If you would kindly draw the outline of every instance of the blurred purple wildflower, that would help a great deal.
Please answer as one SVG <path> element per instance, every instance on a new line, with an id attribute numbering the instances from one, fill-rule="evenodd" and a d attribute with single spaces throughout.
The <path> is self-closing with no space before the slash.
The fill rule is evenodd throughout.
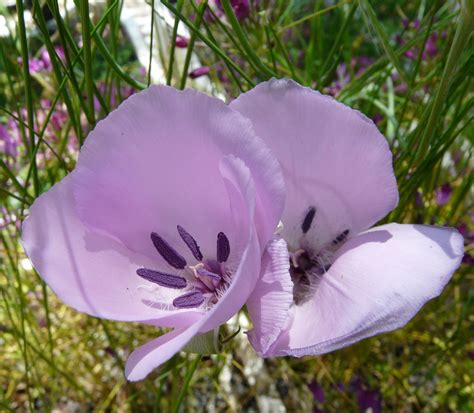
<path id="1" fill-rule="evenodd" d="M 133 87 L 127 86 L 121 86 L 119 94 L 117 88 L 114 84 L 113 84 L 108 87 L 105 83 L 101 82 L 97 86 L 102 95 L 109 96 L 107 100 L 111 110 L 114 109 L 124 100 L 132 95 L 136 93 L 136 91 Z M 102 107 L 98 99 L 94 95 L 94 108 L 96 112 L 102 112 Z"/>
<path id="2" fill-rule="evenodd" d="M 439 51 L 438 44 L 439 36 L 438 32 L 431 33 L 426 42 L 425 47 L 423 51 L 422 58 L 425 61 L 429 59 L 433 58 L 437 55 Z M 417 18 L 410 24 L 405 18 L 402 23 L 407 35 L 410 36 L 414 33 L 411 29 L 417 30 L 420 26 L 420 22 Z M 404 53 L 404 56 L 411 60 L 417 60 L 419 55 L 420 51 L 417 47 L 413 47 Z M 401 33 L 395 34 L 395 42 L 400 45 L 406 44 L 403 38 Z"/>
<path id="3" fill-rule="evenodd" d="M 195 69 L 189 73 L 189 77 L 192 79 L 196 79 L 197 78 L 206 75 L 210 72 L 210 68 L 207 66 L 203 66 L 196 69 Z"/>
<path id="4" fill-rule="evenodd" d="M 62 46 L 58 46 L 54 48 L 56 49 L 55 50 L 57 55 L 60 60 L 65 61 L 65 54 L 64 50 Z"/>
<path id="5" fill-rule="evenodd" d="M 15 214 L 8 211 L 8 209 L 4 207 L 0 207 L 0 230 L 1 230 L 12 224 L 18 229 L 20 228 L 21 224 L 21 220 L 19 220 Z"/>
<path id="6" fill-rule="evenodd" d="M 8 123 L 8 128 L 4 125 L 0 123 L 0 152 L 12 157 L 16 157 L 18 153 L 18 147 L 20 143 L 19 135 L 15 136 L 17 131 L 16 124 L 10 120 Z"/>
<path id="7" fill-rule="evenodd" d="M 317 402 L 322 403 L 325 401 L 325 395 L 323 387 L 317 382 L 314 379 L 309 385 L 308 383 L 308 387 L 312 393 L 314 398 Z"/>
<path id="8" fill-rule="evenodd" d="M 437 42 L 438 40 L 438 33 L 434 32 L 428 39 L 426 43 L 425 50 L 426 54 L 430 56 L 430 57 L 434 57 L 438 52 Z"/>
<path id="9" fill-rule="evenodd" d="M 29 69 L 30 73 L 36 73 L 40 72 L 44 70 L 51 70 L 51 62 L 47 52 L 44 48 L 40 50 L 40 54 L 38 58 L 34 57 L 30 57 L 28 61 Z M 23 61 L 21 57 L 18 59 L 18 63 L 23 66 Z"/>
<path id="10" fill-rule="evenodd" d="M 415 60 L 417 57 L 416 49 L 412 48 L 405 52 L 404 56 L 411 60 Z"/>
<path id="11" fill-rule="evenodd" d="M 474 231 L 469 229 L 468 224 L 462 222 L 457 228 L 458 230 L 464 238 L 466 247 L 465 250 L 466 252 L 463 257 L 462 263 L 469 265 L 474 264 Z M 471 214 L 471 224 L 473 224 L 474 218 L 473 214 Z"/>
<path id="12" fill-rule="evenodd" d="M 367 387 L 359 377 L 357 377 L 350 381 L 349 387 L 352 392 L 354 392 L 357 397 L 358 404 L 361 412 L 371 411 L 373 413 L 381 413 L 382 409 L 382 395 L 378 389 L 371 389 Z"/>
<path id="13" fill-rule="evenodd" d="M 48 52 L 45 48 L 42 48 L 40 52 L 40 61 L 42 62 L 43 70 L 49 71 L 52 69 L 52 65 L 49 53 Z"/>
<path id="14" fill-rule="evenodd" d="M 347 65 L 343 62 L 338 65 L 336 69 L 336 77 L 332 84 L 325 89 L 325 93 L 335 96 L 352 80 L 351 73 L 354 73 L 354 77 L 357 77 L 364 73 L 367 68 L 374 62 L 373 58 L 366 56 L 359 56 L 352 59 L 350 63 L 350 72 L 348 69 Z"/>
<path id="15" fill-rule="evenodd" d="M 44 71 L 52 71 L 52 64 L 51 60 L 50 55 L 46 48 L 42 47 L 39 52 L 39 57 L 29 57 L 29 69 L 31 73 L 36 73 Z M 65 59 L 64 49 L 60 45 L 54 48 L 59 59 L 64 61 Z M 23 62 L 21 56 L 18 60 L 18 62 L 21 66 Z"/>
<path id="16" fill-rule="evenodd" d="M 383 120 L 383 116 L 380 112 L 376 112 L 372 117 L 373 122 L 377 125 Z"/>
<path id="17" fill-rule="evenodd" d="M 189 39 L 183 36 L 178 35 L 176 38 L 175 45 L 176 43 L 176 47 L 181 48 L 187 48 L 187 47 L 189 43 Z"/>
<path id="18" fill-rule="evenodd" d="M 452 192 L 452 188 L 450 184 L 446 183 L 436 190 L 436 203 L 440 206 L 447 204 L 451 196 Z"/>
<path id="19" fill-rule="evenodd" d="M 248 0 L 230 0 L 230 3 L 234 12 L 238 20 L 243 20 L 249 17 L 250 13 L 250 5 Z M 218 8 L 221 12 L 223 12 L 223 8 L 220 0 L 216 0 L 216 4 Z"/>

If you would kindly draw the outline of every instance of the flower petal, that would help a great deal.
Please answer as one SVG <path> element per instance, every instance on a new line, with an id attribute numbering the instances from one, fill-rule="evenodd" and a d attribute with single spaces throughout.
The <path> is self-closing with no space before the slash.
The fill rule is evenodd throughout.
<path id="1" fill-rule="evenodd" d="M 177 231 L 178 224 L 195 238 L 205 258 L 215 256 L 215 242 L 217 233 L 222 231 L 231 239 L 231 219 L 225 185 L 220 178 L 219 163 L 223 156 L 230 153 L 242 159 L 250 169 L 257 187 L 259 208 L 269 213 L 259 212 L 259 235 L 264 243 L 269 239 L 283 208 L 283 179 L 277 162 L 263 142 L 255 136 L 250 122 L 219 100 L 192 90 L 180 91 L 164 86 L 154 86 L 129 98 L 119 108 L 98 124 L 90 134 L 81 152 L 76 171 L 74 191 L 81 218 L 86 224 L 104 231 L 119 239 L 133 251 L 142 253 L 153 259 L 161 259 L 150 241 L 150 234 L 153 230 L 186 257 L 192 263 L 194 258 Z"/>
<path id="2" fill-rule="evenodd" d="M 126 370 L 126 377 L 132 381 L 141 380 L 154 369 L 169 359 L 191 341 L 194 336 L 214 329 L 234 315 L 243 305 L 248 298 L 257 281 L 260 267 L 260 246 L 252 220 L 255 208 L 255 188 L 251 176 L 250 171 L 241 160 L 232 156 L 226 156 L 221 162 L 221 170 L 228 192 L 235 225 L 241 226 L 248 233 L 248 239 L 239 262 L 228 262 L 229 267 L 236 266 L 233 270 L 232 281 L 228 289 L 223 293 L 218 302 L 193 325 L 186 329 L 177 329 L 154 340 L 136 349 L 127 361 Z"/>
<path id="3" fill-rule="evenodd" d="M 200 318 L 200 313 L 184 311 L 162 311 L 147 304 L 141 288 L 146 282 L 135 273 L 138 267 L 144 264 L 152 265 L 149 259 L 126 249 L 117 241 L 105 235 L 92 232 L 84 226 L 77 216 L 72 189 L 72 178 L 71 173 L 35 201 L 30 210 L 30 215 L 23 224 L 22 240 L 24 248 L 37 271 L 59 297 L 63 301 L 76 309 L 98 317 L 127 321 L 147 321 L 156 324 L 156 319 L 161 319 L 159 324 L 165 326 L 175 326 L 188 325 Z"/>
<path id="4" fill-rule="evenodd" d="M 133 351 L 127 360 L 125 368 L 125 374 L 128 380 L 133 381 L 143 380 L 153 369 L 167 361 L 189 342 L 198 331 L 199 325 L 195 324 L 186 329 L 176 329 L 169 333 L 163 335 L 139 347 Z"/>
<path id="5" fill-rule="evenodd" d="M 225 266 L 233 273 L 230 285 L 210 311 L 205 315 L 206 321 L 199 331 L 204 332 L 211 330 L 225 322 L 241 309 L 254 289 L 259 276 L 261 261 L 261 250 L 253 219 L 255 214 L 256 196 L 255 185 L 249 169 L 241 159 L 228 155 L 222 159 L 220 165 L 221 173 L 227 189 L 234 226 L 239 227 L 246 238 L 242 240 L 241 253 L 238 261 L 233 261 L 232 254 Z"/>
<path id="6" fill-rule="evenodd" d="M 276 238 L 270 242 L 267 248 L 262 261 L 261 275 L 252 294 L 247 302 L 247 306 L 254 328 L 248 332 L 248 338 L 252 345 L 260 355 L 265 356 L 271 345 L 277 338 L 288 320 L 290 307 L 293 301 L 293 285 L 289 271 L 289 256 L 286 242 L 280 238 Z"/>
<path id="7" fill-rule="evenodd" d="M 235 100 L 230 105 L 252 121 L 256 134 L 265 141 L 282 165 L 287 192 L 285 208 L 282 219 L 284 226 L 282 235 L 292 248 L 300 248 L 299 242 L 304 232 L 302 227 L 309 210 L 315 208 L 314 218 L 305 236 L 310 246 L 317 248 L 331 241 L 348 228 L 351 234 L 357 234 L 373 225 L 395 207 L 398 201 L 398 193 L 392 166 L 392 158 L 387 142 L 377 129 L 373 122 L 360 113 L 324 95 L 286 79 L 279 80 L 273 79 L 259 85 Z"/>
<path id="8" fill-rule="evenodd" d="M 463 254 L 463 238 L 457 231 L 447 228 L 418 225 L 389 224 L 374 228 L 348 241 L 339 251 L 334 263 L 328 272 L 324 274 L 314 296 L 304 304 L 292 307 L 293 315 L 286 329 L 272 348 L 273 355 L 290 355 L 297 356 L 322 354 L 347 346 L 361 339 L 402 327 L 414 316 L 427 301 L 439 295 L 455 270 L 460 264 Z"/>

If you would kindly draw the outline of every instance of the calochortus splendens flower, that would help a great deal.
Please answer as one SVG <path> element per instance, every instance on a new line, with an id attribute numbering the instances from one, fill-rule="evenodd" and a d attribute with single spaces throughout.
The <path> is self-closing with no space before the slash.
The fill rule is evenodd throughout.
<path id="1" fill-rule="evenodd" d="M 35 201 L 23 226 L 23 245 L 35 268 L 60 299 L 76 309 L 95 316 L 116 320 L 141 322 L 175 329 L 136 349 L 127 360 L 126 373 L 129 380 L 141 380 L 153 369 L 173 356 L 178 351 L 206 333 L 210 334 L 242 307 L 253 290 L 260 272 L 262 251 L 272 236 L 281 216 L 284 204 L 284 182 L 279 165 L 266 146 L 254 133 L 251 122 L 219 100 L 191 90 L 180 91 L 164 86 L 156 86 L 131 97 L 94 128 L 82 148 L 76 169 Z"/>
<path id="2" fill-rule="evenodd" d="M 370 228 L 397 206 L 398 194 L 389 146 L 372 121 L 360 113 L 332 99 L 288 80 L 273 80 L 261 84 L 232 102 L 230 106 L 251 120 L 257 135 L 265 141 L 281 164 L 286 186 L 286 199 L 280 235 L 270 243 L 263 258 L 261 277 L 247 305 L 253 324 L 248 338 L 262 356 L 298 356 L 322 354 L 348 345 L 367 337 L 403 326 L 416 314 L 425 302 L 439 294 L 461 261 L 463 254 L 463 238 L 456 230 L 432 226 L 388 224 Z"/>

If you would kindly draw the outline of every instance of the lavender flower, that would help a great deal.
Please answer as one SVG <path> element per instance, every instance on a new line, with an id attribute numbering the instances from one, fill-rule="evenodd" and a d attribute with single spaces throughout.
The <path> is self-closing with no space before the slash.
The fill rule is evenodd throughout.
<path id="1" fill-rule="evenodd" d="M 189 77 L 192 79 L 196 79 L 196 78 L 207 75 L 210 71 L 210 68 L 206 66 L 203 66 L 196 69 L 195 69 L 189 73 Z"/>
<path id="2" fill-rule="evenodd" d="M 357 378 L 352 380 L 349 387 L 356 394 L 359 407 L 360 411 L 362 412 L 381 413 L 382 409 L 382 397 L 381 393 L 377 390 L 368 388 L 365 386 L 360 378 Z"/>
<path id="3" fill-rule="evenodd" d="M 436 192 L 436 203 L 440 206 L 442 206 L 448 203 L 451 197 L 452 192 L 452 188 L 450 184 L 448 183 L 447 183 L 438 188 Z"/>
<path id="4" fill-rule="evenodd" d="M 254 324 L 248 336 L 258 353 L 266 357 L 288 355 L 297 356 L 322 354 L 341 348 L 368 337 L 402 327 L 414 316 L 426 301 L 440 294 L 461 261 L 463 254 L 463 238 L 456 230 L 432 226 L 388 224 L 368 229 L 398 205 L 398 190 L 392 166 L 392 156 L 387 142 L 371 121 L 359 112 L 292 81 L 274 79 L 263 83 L 233 101 L 230 105 L 252 121 L 257 134 L 265 141 L 281 163 L 286 183 L 286 203 L 282 218 L 282 230 L 268 246 L 263 260 L 261 277 L 246 306 Z"/>
<path id="5" fill-rule="evenodd" d="M 10 132 L 4 124 L 0 124 L 0 152 L 5 153 L 5 154 L 14 158 L 18 155 L 18 147 L 20 143 L 19 135 L 17 133 L 15 137 L 15 131 L 17 131 L 16 125 L 13 121 L 9 121 L 8 123 L 10 130 Z"/>
<path id="6" fill-rule="evenodd" d="M 230 0 L 230 3 L 234 12 L 238 20 L 243 20 L 249 17 L 250 13 L 250 7 L 249 0 Z M 220 0 L 215 0 L 215 2 L 220 12 L 223 12 L 223 8 Z"/>
<path id="7" fill-rule="evenodd" d="M 35 201 L 23 226 L 22 242 L 27 254 L 40 275 L 63 301 L 80 311 L 99 317 L 125 321 L 136 321 L 163 327 L 174 327 L 172 331 L 136 349 L 127 360 L 126 375 L 129 380 L 140 380 L 198 336 L 216 329 L 242 307 L 256 284 L 260 268 L 261 253 L 279 220 L 283 206 L 283 180 L 278 164 L 262 141 L 256 137 L 249 121 L 217 99 L 190 90 L 180 91 L 164 86 L 154 86 L 129 99 L 97 125 L 84 144 L 75 170 Z"/>
<path id="8" fill-rule="evenodd" d="M 176 37 L 176 42 L 175 40 L 176 47 L 181 48 L 187 48 L 187 47 L 189 43 L 189 39 L 185 37 L 179 35 L 177 36 Z"/>
<path id="9" fill-rule="evenodd" d="M 323 403 L 325 400 L 325 393 L 323 387 L 316 381 L 312 381 L 308 386 L 313 395 L 314 399 L 320 403 Z"/>

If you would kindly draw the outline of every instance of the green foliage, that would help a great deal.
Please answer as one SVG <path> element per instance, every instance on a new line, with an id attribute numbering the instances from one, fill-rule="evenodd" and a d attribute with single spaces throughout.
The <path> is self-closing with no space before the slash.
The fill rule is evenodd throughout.
<path id="1" fill-rule="evenodd" d="M 385 411 L 474 412 L 472 325 L 474 296 L 472 266 L 463 265 L 440 297 L 427 305 L 407 327 L 319 358 L 258 360 L 241 335 L 227 343 L 223 354 L 207 357 L 181 353 L 141 383 L 126 383 L 123 374 L 124 361 L 130 350 L 157 334 L 155 327 L 104 321 L 82 315 L 61 304 L 29 265 L 20 244 L 21 222 L 33 200 L 73 169 L 80 146 L 96 123 L 130 94 L 144 88 L 152 80 L 141 72 L 131 42 L 120 26 L 122 1 L 108 0 L 102 10 L 86 0 L 75 0 L 77 13 L 64 13 L 57 0 L 32 0 L 28 15 L 23 1 L 17 0 L 15 9 L 0 5 L 0 12 L 14 28 L 0 39 L 0 125 L 17 135 L 16 154 L 0 146 L 0 344 L 0 409 L 7 411 L 48 411 L 76 403 L 82 411 L 206 411 L 255 411 L 257 396 L 280 398 L 288 411 L 309 411 L 315 406 L 325 411 L 358 411 L 359 403 L 350 383 L 360 379 L 365 389 L 380 392 Z M 269 0 L 251 1 L 250 17 L 238 19 L 229 0 L 222 0 L 223 13 L 212 2 L 161 1 L 175 18 L 175 25 L 167 28 L 172 44 L 162 55 L 167 83 L 183 89 L 187 83 L 192 52 L 197 54 L 202 64 L 211 68 L 209 75 L 215 94 L 230 99 L 271 76 L 292 78 L 305 85 L 331 94 L 376 120 L 392 147 L 401 203 L 386 220 L 454 226 L 473 234 L 472 96 L 472 14 L 461 14 L 458 1 L 349 1 Z M 183 66 L 175 64 L 175 41 L 179 22 L 188 27 L 191 36 Z M 325 402 L 314 400 L 308 385 L 315 381 L 324 389 Z M 150 7 L 159 1 L 149 1 L 150 24 L 160 17 Z M 33 64 L 50 59 L 47 68 L 35 70 Z M 438 200 L 442 188 L 452 191 L 445 201 Z M 159 47 L 156 32 L 150 49 Z M 258 375 L 248 373 L 260 362 Z M 472 237 L 466 253 L 473 256 Z"/>

